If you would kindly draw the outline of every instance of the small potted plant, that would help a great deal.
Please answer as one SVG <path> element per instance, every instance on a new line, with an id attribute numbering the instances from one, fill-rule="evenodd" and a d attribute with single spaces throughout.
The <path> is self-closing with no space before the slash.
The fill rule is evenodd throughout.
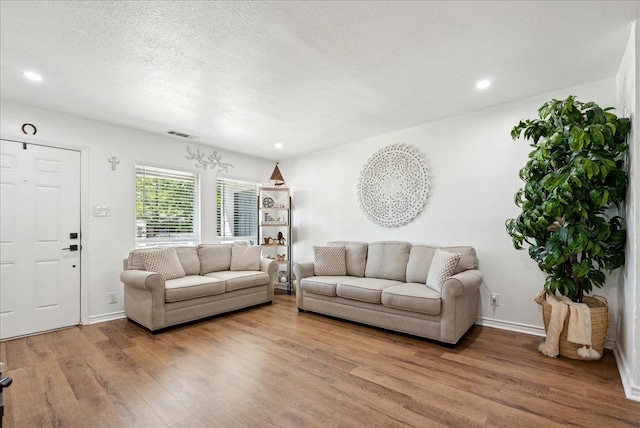
<path id="1" fill-rule="evenodd" d="M 627 118 L 619 118 L 608 108 L 602 108 L 593 102 L 582 103 L 571 96 L 564 100 L 552 100 L 542 105 L 538 111 L 540 118 L 523 120 L 511 130 L 511 137 L 515 140 L 521 136 L 530 141 L 533 148 L 526 164 L 518 174 L 525 184 L 515 195 L 515 203 L 522 211 L 517 218 L 506 220 L 506 228 L 516 249 L 521 249 L 527 244 L 530 256 L 547 275 L 544 285 L 546 296 L 563 296 L 573 302 L 584 303 L 590 306 L 592 326 L 602 328 L 604 333 L 592 332 L 593 347 L 601 356 L 608 327 L 608 310 L 605 303 L 588 295 L 594 287 L 601 288 L 606 280 L 605 270 L 609 272 L 623 265 L 626 234 L 621 217 L 617 215 L 625 198 L 628 178 L 625 165 L 625 156 L 630 123 Z M 560 343 L 560 355 L 581 359 L 580 355 L 575 353 L 580 346 Z M 543 307 L 545 326 L 548 334 L 549 308 L 545 300 Z M 598 308 L 606 317 L 605 326 L 593 311 Z M 560 340 L 566 339 L 567 319 Z"/>

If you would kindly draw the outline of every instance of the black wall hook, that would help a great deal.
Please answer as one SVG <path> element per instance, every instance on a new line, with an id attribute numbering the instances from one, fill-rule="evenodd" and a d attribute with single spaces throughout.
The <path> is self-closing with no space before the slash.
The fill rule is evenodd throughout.
<path id="1" fill-rule="evenodd" d="M 29 134 L 25 128 L 31 128 L 33 132 L 30 134 L 35 135 L 37 132 L 37 128 L 32 124 L 26 123 L 22 125 L 22 132 L 25 134 Z"/>

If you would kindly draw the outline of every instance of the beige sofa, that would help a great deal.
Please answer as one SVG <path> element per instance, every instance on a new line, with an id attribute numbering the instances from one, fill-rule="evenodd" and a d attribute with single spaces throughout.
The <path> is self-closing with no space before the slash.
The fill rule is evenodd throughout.
<path id="1" fill-rule="evenodd" d="M 452 247 L 440 248 L 395 241 L 384 241 L 371 243 L 335 241 L 321 247 L 314 247 L 314 261 L 294 264 L 297 306 L 300 312 L 314 312 L 431 339 L 449 344 L 456 344 L 477 319 L 480 286 L 482 282 L 482 274 L 477 269 L 478 264 L 475 250 L 471 247 Z"/>
<path id="2" fill-rule="evenodd" d="M 260 248 L 245 245 L 217 244 L 209 244 L 189 247 L 172 247 L 157 249 L 143 249 L 131 251 L 128 258 L 124 260 L 124 270 L 119 277 L 124 285 L 124 301 L 125 315 L 130 319 L 153 331 L 215 315 L 248 307 L 272 302 L 273 298 L 277 264 L 274 260 L 260 258 Z"/>

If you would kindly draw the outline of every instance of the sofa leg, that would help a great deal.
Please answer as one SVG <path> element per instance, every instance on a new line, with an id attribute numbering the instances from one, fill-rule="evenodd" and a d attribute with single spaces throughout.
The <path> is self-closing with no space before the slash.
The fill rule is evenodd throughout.
<path id="1" fill-rule="evenodd" d="M 300 313 L 304 313 L 306 311 L 304 309 L 298 308 L 298 312 Z"/>

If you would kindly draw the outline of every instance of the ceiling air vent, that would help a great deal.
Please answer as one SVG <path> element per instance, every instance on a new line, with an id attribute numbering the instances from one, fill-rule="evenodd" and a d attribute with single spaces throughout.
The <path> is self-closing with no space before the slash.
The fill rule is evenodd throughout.
<path id="1" fill-rule="evenodd" d="M 167 131 L 168 134 L 176 136 L 183 138 L 190 139 L 195 139 L 199 137 L 191 135 L 176 131 L 168 130 L 170 131 Z"/>

